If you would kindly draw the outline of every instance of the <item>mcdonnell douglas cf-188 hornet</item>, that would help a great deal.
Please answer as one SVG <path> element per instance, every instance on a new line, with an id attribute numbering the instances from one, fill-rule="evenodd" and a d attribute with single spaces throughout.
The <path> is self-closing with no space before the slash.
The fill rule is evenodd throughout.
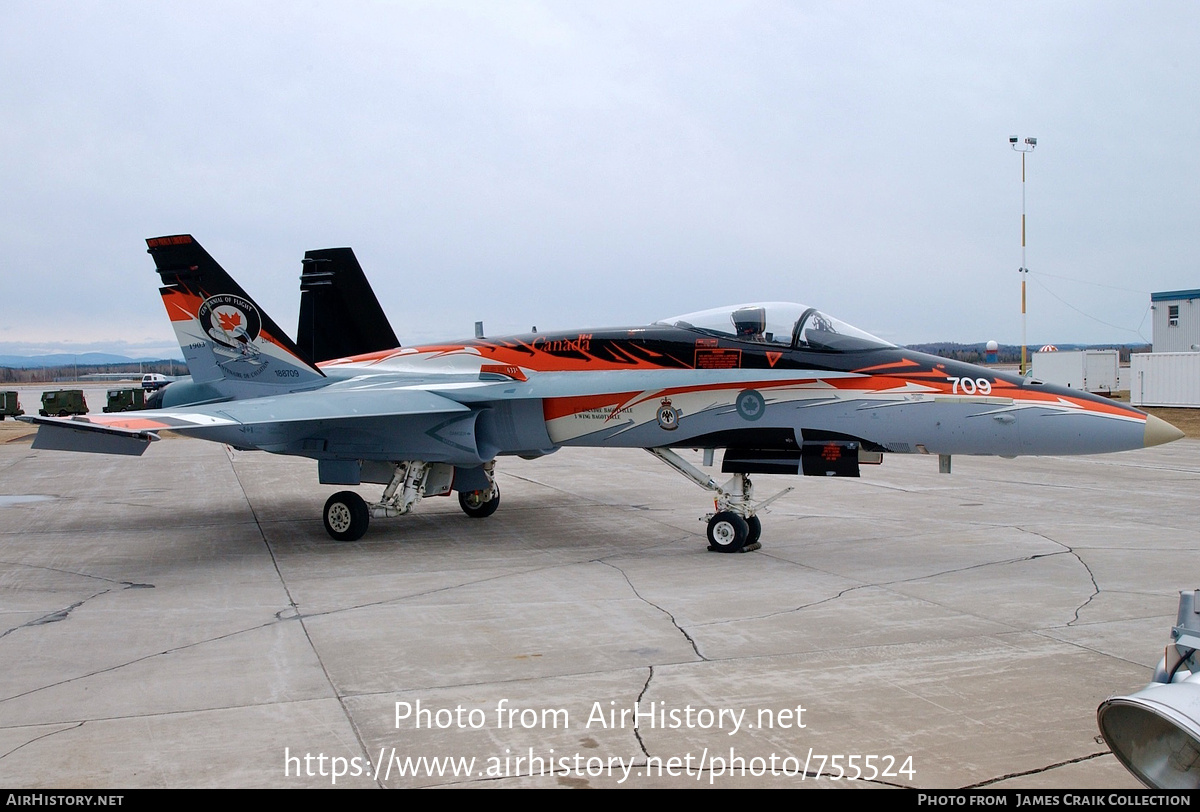
<path id="1" fill-rule="evenodd" d="M 33 448 L 140 455 L 163 429 L 250 450 L 315 458 L 324 485 L 385 484 L 380 500 L 367 504 L 354 490 L 335 493 L 324 506 L 324 525 L 334 539 L 361 538 L 371 519 L 407 514 L 421 498 L 456 491 L 467 515 L 482 518 L 495 512 L 501 498 L 493 470 L 498 456 L 538 457 L 564 446 L 643 448 L 714 494 L 714 512 L 706 517 L 710 549 L 727 553 L 756 548 L 761 530 L 759 515 L 777 496 L 756 500 L 750 474 L 858 476 L 860 464 L 881 462 L 885 453 L 931 453 L 948 469 L 950 455 L 1071 455 L 1136 449 L 1177 439 L 1183 434 L 1162 420 L 1104 398 L 898 347 L 803 304 L 768 302 L 713 309 L 630 328 L 519 335 L 385 350 L 313 363 L 189 234 L 149 239 L 148 246 L 162 280 L 161 295 L 190 369 L 192 382 L 164 398 L 163 409 L 136 414 L 24 419 L 41 425 Z M 673 449 L 702 449 L 705 465 L 723 448 L 722 472 L 732 476 L 722 485 Z"/>

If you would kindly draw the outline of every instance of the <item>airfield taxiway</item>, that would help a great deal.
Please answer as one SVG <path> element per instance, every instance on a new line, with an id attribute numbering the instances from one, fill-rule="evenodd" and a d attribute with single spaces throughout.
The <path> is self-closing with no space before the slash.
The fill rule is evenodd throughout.
<path id="1" fill-rule="evenodd" d="M 488 520 L 464 517 L 454 499 L 427 499 L 411 517 L 375 521 L 359 543 L 332 542 L 321 525 L 320 507 L 334 488 L 317 484 L 314 463 L 175 438 L 155 443 L 142 459 L 33 451 L 28 427 L 3 423 L 0 438 L 0 786 L 33 788 L 333 786 L 377 786 L 679 786 L 1139 788 L 1098 738 L 1094 711 L 1103 698 L 1143 687 L 1166 644 L 1180 590 L 1198 587 L 1200 440 L 1096 458 L 955 458 L 953 475 L 940 475 L 936 458 L 892 455 L 857 479 L 758 477 L 760 494 L 795 484 L 764 519 L 763 550 L 736 556 L 708 553 L 700 520 L 710 497 L 643 451 L 565 450 L 540 460 L 503 459 L 498 466 L 502 505 Z"/>

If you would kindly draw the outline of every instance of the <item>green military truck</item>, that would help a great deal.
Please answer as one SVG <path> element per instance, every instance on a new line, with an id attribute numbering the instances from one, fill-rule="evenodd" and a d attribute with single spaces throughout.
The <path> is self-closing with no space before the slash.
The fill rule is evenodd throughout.
<path id="1" fill-rule="evenodd" d="M 106 413 L 140 410 L 145 408 L 145 402 L 146 390 L 139 388 L 125 388 L 107 390 L 107 404 L 102 411 Z"/>
<path id="2" fill-rule="evenodd" d="M 65 416 L 81 414 L 87 414 L 88 411 L 83 391 L 78 389 L 67 390 L 45 391 L 42 395 L 42 407 L 38 413 L 43 416 Z"/>
<path id="3" fill-rule="evenodd" d="M 13 391 L 0 391 L 0 422 L 10 415 L 14 417 L 25 414 L 18 402 L 17 392 Z"/>

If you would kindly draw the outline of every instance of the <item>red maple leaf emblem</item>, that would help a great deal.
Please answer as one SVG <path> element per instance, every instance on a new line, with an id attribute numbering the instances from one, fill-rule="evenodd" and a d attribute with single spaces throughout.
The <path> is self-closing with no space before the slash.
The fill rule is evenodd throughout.
<path id="1" fill-rule="evenodd" d="M 218 318 L 222 329 L 230 333 L 241 324 L 241 315 L 237 313 L 232 314 L 222 313 L 218 313 Z"/>

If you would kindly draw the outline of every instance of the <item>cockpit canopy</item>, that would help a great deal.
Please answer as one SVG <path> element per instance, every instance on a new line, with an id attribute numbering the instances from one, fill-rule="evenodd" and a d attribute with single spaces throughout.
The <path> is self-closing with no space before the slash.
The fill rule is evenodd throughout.
<path id="1" fill-rule="evenodd" d="M 789 348 L 833 352 L 886 348 L 894 345 L 810 307 L 800 304 L 780 302 L 767 302 L 717 308 L 664 319 L 655 323 L 691 330 L 708 335 L 727 337 L 738 340 L 778 345 Z"/>

